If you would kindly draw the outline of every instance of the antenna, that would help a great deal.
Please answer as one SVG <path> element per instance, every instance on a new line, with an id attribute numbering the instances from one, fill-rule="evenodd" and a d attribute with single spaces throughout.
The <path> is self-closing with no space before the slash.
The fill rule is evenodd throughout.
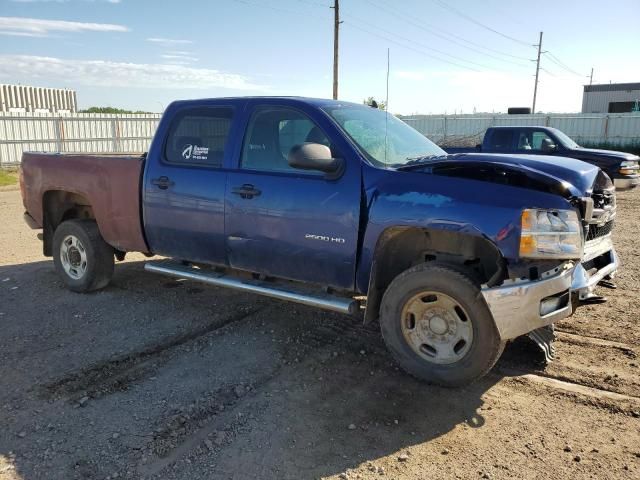
<path id="1" fill-rule="evenodd" d="M 387 51 L 387 61 L 386 84 L 386 89 L 385 112 L 385 165 L 387 162 L 387 140 L 389 108 L 389 82 L 390 60 L 390 50 L 388 46 Z"/>
<path id="2" fill-rule="evenodd" d="M 386 83 L 386 93 L 385 108 L 388 113 L 389 92 L 389 83 L 390 63 L 390 50 L 391 49 L 387 48 L 387 62 Z"/>

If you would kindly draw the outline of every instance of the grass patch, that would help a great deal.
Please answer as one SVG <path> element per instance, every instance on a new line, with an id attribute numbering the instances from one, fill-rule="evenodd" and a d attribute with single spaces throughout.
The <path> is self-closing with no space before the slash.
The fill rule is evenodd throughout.
<path id="1" fill-rule="evenodd" d="M 17 184 L 18 180 L 18 177 L 16 172 L 12 172 L 0 169 L 0 186 L 8 186 Z"/>
<path id="2" fill-rule="evenodd" d="M 586 148 L 594 148 L 599 149 L 612 150 L 624 152 L 640 155 L 640 141 L 635 141 L 630 143 L 624 144 L 617 144 L 606 142 L 595 142 L 591 143 L 587 142 L 580 145 Z"/>

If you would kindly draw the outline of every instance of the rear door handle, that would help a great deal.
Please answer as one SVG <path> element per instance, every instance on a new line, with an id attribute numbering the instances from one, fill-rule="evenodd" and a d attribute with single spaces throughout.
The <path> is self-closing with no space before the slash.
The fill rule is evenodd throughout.
<path id="1" fill-rule="evenodd" d="M 164 190 L 168 188 L 169 187 L 174 185 L 174 182 L 170 180 L 167 176 L 161 176 L 161 177 L 154 179 L 151 180 L 151 183 L 159 188 Z"/>
<path id="2" fill-rule="evenodd" d="M 239 187 L 232 187 L 232 193 L 241 196 L 241 198 L 248 199 L 261 195 L 261 190 L 257 189 L 251 184 L 244 184 Z"/>

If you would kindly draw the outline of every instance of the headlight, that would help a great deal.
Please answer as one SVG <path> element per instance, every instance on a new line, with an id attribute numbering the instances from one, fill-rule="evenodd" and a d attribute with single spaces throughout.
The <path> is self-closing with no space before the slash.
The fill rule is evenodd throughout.
<path id="1" fill-rule="evenodd" d="M 636 161 L 623 161 L 620 165 L 619 173 L 625 175 L 632 175 L 638 173 L 639 167 L 638 162 Z"/>
<path id="2" fill-rule="evenodd" d="M 570 259 L 581 259 L 583 250 L 582 227 L 579 218 L 576 212 L 572 210 L 552 210 L 524 209 L 521 215 L 521 233 L 519 253 L 521 258 Z"/>

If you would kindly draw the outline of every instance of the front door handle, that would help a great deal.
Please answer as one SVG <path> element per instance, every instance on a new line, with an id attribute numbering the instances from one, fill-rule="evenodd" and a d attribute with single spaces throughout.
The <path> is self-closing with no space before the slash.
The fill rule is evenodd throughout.
<path id="1" fill-rule="evenodd" d="M 164 190 L 171 186 L 175 185 L 174 184 L 167 176 L 161 176 L 161 177 L 154 179 L 151 180 L 151 183 L 161 189 Z"/>
<path id="2" fill-rule="evenodd" d="M 261 190 L 257 189 L 251 184 L 244 184 L 241 186 L 232 188 L 232 193 L 240 196 L 244 199 L 250 199 L 256 196 L 261 195 Z"/>

